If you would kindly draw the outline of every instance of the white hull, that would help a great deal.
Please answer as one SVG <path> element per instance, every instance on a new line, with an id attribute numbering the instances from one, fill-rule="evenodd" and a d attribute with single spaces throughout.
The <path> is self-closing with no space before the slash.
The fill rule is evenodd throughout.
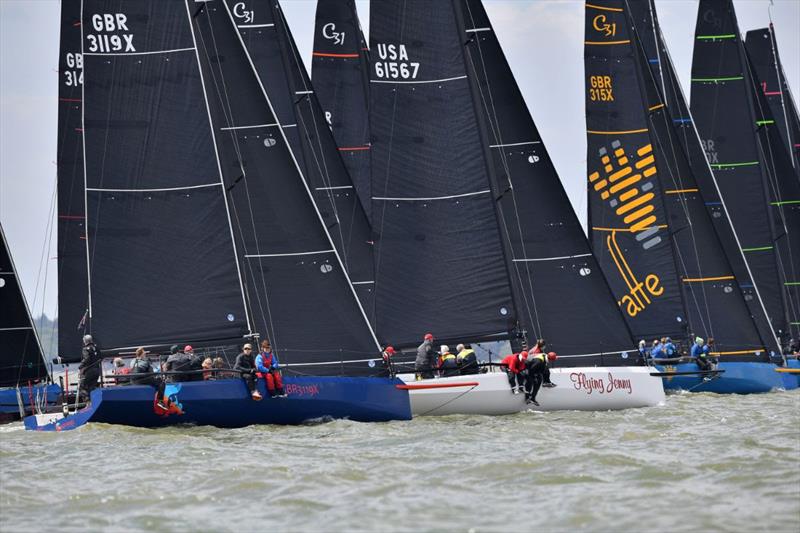
<path id="1" fill-rule="evenodd" d="M 540 411 L 573 410 L 614 410 L 658 405 L 665 400 L 662 378 L 649 375 L 657 369 L 650 367 L 577 367 L 551 369 L 551 381 L 558 386 L 551 388 L 542 388 L 537 395 L 538 407 L 525 402 L 524 394 L 512 394 L 505 372 L 497 372 L 415 381 L 414 374 L 400 374 L 400 378 L 408 385 L 413 416 L 464 414 L 497 415 L 510 414 L 530 409 Z"/>

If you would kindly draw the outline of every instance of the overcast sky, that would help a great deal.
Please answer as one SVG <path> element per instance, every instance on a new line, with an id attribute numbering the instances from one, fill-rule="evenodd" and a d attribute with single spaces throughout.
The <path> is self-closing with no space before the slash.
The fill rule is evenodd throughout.
<path id="1" fill-rule="evenodd" d="M 55 166 L 58 86 L 59 0 L 0 0 L 0 216 L 33 314 L 56 315 L 56 232 L 49 233 L 56 176 Z M 584 2 L 577 0 L 483 0 L 517 80 L 576 211 L 585 220 L 585 155 L 586 147 L 583 84 L 583 32 Z M 659 18 L 687 98 L 697 0 L 656 0 Z M 784 68 L 796 96 L 800 91 L 800 0 L 775 0 L 772 12 Z M 308 66 L 312 47 L 315 0 L 283 0 L 283 6 L 298 45 Z M 769 0 L 734 0 L 741 32 L 769 25 Z M 363 27 L 368 33 L 369 7 L 367 0 L 357 0 Z"/>

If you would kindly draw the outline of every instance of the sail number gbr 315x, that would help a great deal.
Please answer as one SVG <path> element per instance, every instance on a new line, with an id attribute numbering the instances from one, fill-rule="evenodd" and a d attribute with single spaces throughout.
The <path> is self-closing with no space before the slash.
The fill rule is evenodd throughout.
<path id="1" fill-rule="evenodd" d="M 410 61 L 405 44 L 381 43 L 377 43 L 378 60 L 374 62 L 375 74 L 377 78 L 384 79 L 416 79 L 418 74 L 420 63 Z"/>

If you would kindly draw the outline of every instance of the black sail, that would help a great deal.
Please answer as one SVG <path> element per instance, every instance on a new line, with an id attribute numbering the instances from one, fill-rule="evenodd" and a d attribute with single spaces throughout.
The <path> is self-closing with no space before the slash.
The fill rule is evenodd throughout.
<path id="1" fill-rule="evenodd" d="M 529 337 L 546 338 L 548 344 L 568 366 L 603 364 L 637 363 L 635 357 L 622 357 L 634 347 L 630 333 L 572 207 L 512 73 L 490 21 L 480 0 L 461 0 L 464 17 L 464 38 L 467 43 L 468 73 L 476 80 L 478 97 L 495 179 L 499 182 L 500 195 L 498 205 L 502 214 L 503 234 L 511 250 L 512 279 L 517 297 L 521 323 L 529 333 Z"/>
<path id="2" fill-rule="evenodd" d="M 587 4 L 587 50 L 608 61 L 610 78 L 600 83 L 587 68 L 588 83 L 587 100 L 590 109 L 593 102 L 605 100 L 611 113 L 603 117 L 610 129 L 618 129 L 614 113 L 638 114 L 646 124 L 646 130 L 652 149 L 643 160 L 638 150 L 631 166 L 651 181 L 640 185 L 634 170 L 625 172 L 626 165 L 619 161 L 627 156 L 615 150 L 614 157 L 623 170 L 609 174 L 605 167 L 601 170 L 608 176 L 609 184 L 603 187 L 598 175 L 590 174 L 591 194 L 602 199 L 602 192 L 617 187 L 617 194 L 609 195 L 609 202 L 600 204 L 619 216 L 645 205 L 647 201 L 635 203 L 650 192 L 652 202 L 661 202 L 666 216 L 663 230 L 680 283 L 679 288 L 689 334 L 715 338 L 717 350 L 728 358 L 750 359 L 767 357 L 760 337 L 707 211 L 687 158 L 683 150 L 670 113 L 657 87 L 657 79 L 652 74 L 626 1 L 622 0 Z M 655 249 L 659 244 L 646 248 L 647 239 L 658 236 L 653 230 L 643 229 L 632 234 L 645 250 Z M 647 263 L 652 258 L 646 253 L 640 259 L 642 268 L 659 268 L 659 263 Z M 633 189 L 616 186 L 627 179 L 632 180 Z M 602 154 L 595 154 L 596 169 L 602 161 Z M 624 257 L 618 254 L 614 266 L 619 267 Z M 626 61 L 633 61 L 633 70 L 627 70 Z M 629 50 L 629 56 L 618 56 L 625 49 Z M 627 33 L 620 31 L 625 25 L 631 30 Z M 599 84 L 611 92 L 599 91 Z M 590 173 L 593 160 L 590 152 Z"/>
<path id="3" fill-rule="evenodd" d="M 594 252 L 635 337 L 649 339 L 666 335 L 684 338 L 689 331 L 681 284 L 674 257 L 676 252 L 671 234 L 678 228 L 672 228 L 665 205 L 667 198 L 659 183 L 657 161 L 659 145 L 654 144 L 651 129 L 652 111 L 648 108 L 658 104 L 641 88 L 642 72 L 623 8 L 622 0 L 586 3 L 585 54 L 587 140 L 587 162 L 589 177 L 589 222 Z"/>
<path id="4" fill-rule="evenodd" d="M 476 340 L 483 337 L 508 338 L 518 322 L 495 203 L 498 194 L 490 179 L 488 162 L 480 132 L 464 55 L 464 26 L 456 18 L 458 6 L 449 1 L 410 0 L 403 2 L 376 2 L 371 7 L 370 38 L 370 125 L 372 136 L 372 221 L 376 236 L 376 324 L 381 337 L 401 346 L 416 344 L 428 330 L 442 339 Z"/>
<path id="5" fill-rule="evenodd" d="M 338 149 L 303 63 L 298 53 L 288 25 L 277 0 L 249 0 L 237 2 L 231 6 L 237 26 L 271 102 L 275 113 L 306 180 L 311 188 L 323 219 L 362 303 L 371 319 L 373 314 L 373 296 L 374 272 L 371 228 L 350 176 Z"/>
<path id="6" fill-rule="evenodd" d="M 708 162 L 684 95 L 658 22 L 657 12 L 653 0 L 628 0 L 627 4 L 653 76 L 671 116 L 674 130 L 686 156 L 717 235 L 725 252 L 736 280 L 755 322 L 762 340 L 774 350 L 779 345 L 774 331 L 768 319 L 764 304 L 754 283 L 736 234 L 730 222 L 727 210 L 716 184 L 714 175 Z"/>
<path id="7" fill-rule="evenodd" d="M 800 117 L 781 63 L 774 27 L 771 23 L 769 27 L 748 31 L 746 37 L 745 45 L 754 68 L 758 83 L 768 103 L 778 129 L 789 152 L 796 174 L 800 177 Z"/>
<path id="8" fill-rule="evenodd" d="M 91 331 L 105 348 L 171 343 L 180 338 L 197 342 L 236 339 L 249 332 L 235 250 L 227 211 L 226 194 L 215 152 L 213 132 L 204 101 L 204 89 L 187 8 L 196 2 L 143 2 L 131 0 L 83 0 L 81 20 L 84 79 L 82 100 L 85 171 Z"/>
<path id="9" fill-rule="evenodd" d="M 305 374 L 368 374 L 375 371 L 368 363 L 377 352 L 378 345 L 314 199 L 310 186 L 293 154 L 275 105 L 237 28 L 236 2 L 189 3 L 222 170 L 231 205 L 238 251 L 241 257 L 248 302 L 254 329 L 271 340 L 281 360 L 289 365 L 289 370 Z M 270 72 L 272 76 L 287 76 L 282 70 Z"/>
<path id="10" fill-rule="evenodd" d="M 312 74 L 315 90 L 342 156 L 367 214 L 371 215 L 370 170 L 370 136 L 368 107 L 369 95 L 369 59 L 368 50 L 361 28 L 354 0 L 318 0 L 317 5 L 312 60 Z"/>
<path id="11" fill-rule="evenodd" d="M 800 251 L 797 246 L 800 210 L 798 184 L 794 178 L 787 150 L 783 149 L 778 129 L 755 79 L 740 37 L 734 10 L 729 0 L 701 0 L 698 13 L 692 71 L 692 113 L 735 229 L 774 329 L 778 335 L 785 335 L 800 327 L 797 274 Z"/>
<path id="12" fill-rule="evenodd" d="M 0 226 L 0 387 L 25 385 L 30 381 L 38 381 L 46 377 L 48 373 L 44 360 L 43 353 L 13 262 L 2 226 Z"/>
<path id="13" fill-rule="evenodd" d="M 83 82 L 83 59 L 81 53 L 81 0 L 65 0 L 61 3 L 57 159 L 57 220 L 58 236 L 57 253 L 58 275 L 58 354 L 67 362 L 79 360 L 82 344 L 81 338 L 88 329 L 88 283 L 84 185 L 82 112 Z"/>

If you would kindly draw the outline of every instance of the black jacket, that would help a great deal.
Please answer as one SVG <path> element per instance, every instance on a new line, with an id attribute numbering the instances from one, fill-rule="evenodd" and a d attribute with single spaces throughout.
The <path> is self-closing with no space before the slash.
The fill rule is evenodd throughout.
<path id="1" fill-rule="evenodd" d="M 423 369 L 434 368 L 436 365 L 436 357 L 437 355 L 432 345 L 432 341 L 425 340 L 418 348 L 415 363 L 415 369 Z"/>
<path id="2" fill-rule="evenodd" d="M 255 371 L 255 361 L 252 352 L 249 354 L 242 352 L 237 356 L 235 361 L 234 370 L 238 371 L 244 374 L 253 374 Z"/>
<path id="3" fill-rule="evenodd" d="M 99 375 L 100 371 L 100 365 L 102 358 L 100 351 L 94 343 L 93 343 L 83 347 L 82 352 L 82 357 L 79 366 L 80 373 L 89 374 L 95 374 Z"/>

